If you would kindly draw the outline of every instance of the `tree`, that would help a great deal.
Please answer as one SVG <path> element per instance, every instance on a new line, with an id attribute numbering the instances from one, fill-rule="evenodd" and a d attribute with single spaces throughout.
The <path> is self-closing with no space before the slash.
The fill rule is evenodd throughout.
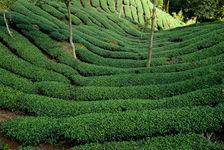
<path id="1" fill-rule="evenodd" d="M 6 10 L 9 10 L 11 5 L 12 5 L 18 0 L 1 0 L 0 3 L 0 11 L 4 12 L 3 13 L 3 16 L 6 27 L 8 32 L 11 37 L 13 37 L 12 32 L 10 31 L 6 16 L 6 12 L 5 14 Z"/>
<path id="2" fill-rule="evenodd" d="M 167 1 L 166 5 L 165 10 L 168 14 L 169 12 L 170 0 L 167 0 Z"/>
<path id="3" fill-rule="evenodd" d="M 151 25 L 151 32 L 149 44 L 148 51 L 148 57 L 146 67 L 150 67 L 151 63 L 151 59 L 152 49 L 153 42 L 154 30 L 154 23 L 155 19 L 156 7 L 156 0 L 154 0 L 153 8 L 152 12 L 152 16 L 151 20 L 152 18 Z"/>
<path id="4" fill-rule="evenodd" d="M 68 10 L 69 24 L 69 30 L 70 32 L 69 39 L 73 52 L 74 59 L 75 57 L 77 59 L 75 46 L 73 42 L 72 33 L 72 23 L 71 14 L 70 5 L 72 0 L 58 0 L 66 4 L 67 10 Z"/>
<path id="5" fill-rule="evenodd" d="M 219 0 L 218 8 L 215 13 L 214 19 L 216 20 L 220 20 L 224 21 L 224 1 L 223 0 Z"/>
<path id="6" fill-rule="evenodd" d="M 196 25 L 199 19 L 201 22 L 202 20 L 207 19 L 212 19 L 215 15 L 215 13 L 218 7 L 219 1 L 220 0 L 185 0 L 183 3 L 184 7 L 185 5 L 184 11 L 189 14 L 187 15 L 196 16 L 197 18 Z"/>
<path id="7" fill-rule="evenodd" d="M 156 6 L 157 8 L 162 9 L 163 8 L 163 4 L 164 4 L 163 0 L 156 0 Z M 153 0 L 153 2 L 154 2 L 154 1 Z"/>
<path id="8" fill-rule="evenodd" d="M 174 12 L 178 13 L 178 12 L 184 8 L 183 1 L 186 1 L 184 0 L 164 0 L 164 6 L 163 6 L 165 11 L 168 13 L 172 14 Z"/>

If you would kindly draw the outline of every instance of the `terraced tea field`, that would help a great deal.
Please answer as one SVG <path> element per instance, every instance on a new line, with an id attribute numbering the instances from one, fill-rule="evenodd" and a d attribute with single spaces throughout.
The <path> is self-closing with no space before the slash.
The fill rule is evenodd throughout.
<path id="1" fill-rule="evenodd" d="M 192 25 L 187 26 L 158 9 L 155 27 L 161 31 L 156 31 L 153 44 L 152 63 L 150 68 L 145 68 L 150 34 L 144 26 L 151 15 L 150 11 L 152 6 L 150 0 L 85 0 L 75 1 L 71 8 L 73 28 L 73 38 L 76 48 L 78 59 L 73 58 L 69 42 L 68 19 L 66 7 L 63 3 L 52 1 L 35 5 L 28 3 L 24 0 L 19 0 L 7 14 L 13 38 L 8 35 L 1 13 L 0 17 L 0 109 L 10 111 L 0 115 L 1 119 L 1 142 L 7 144 L 3 139 L 7 138 L 19 145 L 10 148 L 15 149 L 20 145 L 19 149 L 39 149 L 25 146 L 34 146 L 43 149 L 61 149 L 68 148 L 74 150 L 107 150 L 111 149 L 122 150 L 144 149 L 157 150 L 169 149 L 196 150 L 223 149 L 223 138 L 224 114 L 224 22 L 202 23 L 197 26 Z M 50 144 L 46 148 L 43 144 Z M 18 118 L 16 114 L 21 114 Z"/>

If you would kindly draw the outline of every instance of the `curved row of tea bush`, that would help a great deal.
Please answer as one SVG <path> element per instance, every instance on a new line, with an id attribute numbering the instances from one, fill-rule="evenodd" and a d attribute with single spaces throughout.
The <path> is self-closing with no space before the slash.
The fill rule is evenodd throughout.
<path id="1" fill-rule="evenodd" d="M 117 87 L 96 87 L 92 86 L 88 87 L 76 87 L 75 90 L 75 96 L 76 100 L 83 101 L 105 100 L 114 99 L 131 99 L 135 98 L 146 99 L 158 99 L 166 97 L 171 97 L 177 95 L 186 93 L 199 89 L 210 87 L 222 83 L 223 76 L 223 72 L 215 72 L 217 73 L 212 73 L 208 75 L 196 78 L 169 84 L 154 85 L 142 86 Z"/>
<path id="2" fill-rule="evenodd" d="M 119 15 L 121 12 L 121 15 L 134 21 L 134 20 L 139 23 L 143 25 L 144 25 L 147 20 L 151 16 L 150 9 L 152 9 L 152 5 L 151 1 L 145 0 L 147 1 L 141 0 L 133 1 L 129 1 L 125 0 L 124 2 L 120 1 L 116 1 L 110 0 L 106 2 L 106 0 L 101 0 L 101 1 L 96 3 L 92 0 L 90 1 L 94 4 L 92 5 L 97 8 L 100 7 L 106 12 L 118 13 Z M 157 26 L 159 26 L 163 29 L 170 27 L 183 25 L 183 23 L 175 19 L 174 19 L 169 15 L 163 12 L 159 9 L 157 9 L 157 11 L 159 15 L 157 15 L 159 20 L 163 19 L 159 23 L 158 21 Z M 82 2 L 87 2 L 84 0 L 82 0 Z M 131 7 L 135 8 L 134 10 L 132 9 L 131 8 Z M 88 1 L 88 4 L 86 5 L 90 6 Z M 125 7 L 122 9 L 120 8 Z M 135 16 L 132 15 L 135 14 Z"/>
<path id="3" fill-rule="evenodd" d="M 125 74 L 109 76 L 100 76 L 84 77 L 77 75 L 73 77 L 73 80 L 76 85 L 83 86 L 106 86 L 115 87 L 130 86 L 143 85 L 162 84 L 171 83 L 199 77 L 214 72 L 219 71 L 223 71 L 224 69 L 224 64 L 223 62 L 212 65 L 204 66 L 202 67 L 180 72 L 162 73 L 148 73 L 134 74 L 136 75 L 130 74 Z"/>
<path id="4" fill-rule="evenodd" d="M 103 114 L 101 113 L 81 115 L 76 117 L 62 118 L 58 119 L 45 117 L 20 117 L 1 124 L 1 129 L 5 136 L 29 145 L 34 144 L 38 144 L 43 142 L 50 143 L 58 143 L 62 142 L 74 145 L 84 144 L 92 142 L 121 141 L 164 135 L 168 135 L 174 133 L 202 133 L 219 131 L 223 131 L 224 109 L 223 104 L 221 104 L 214 108 L 206 106 L 200 107 L 192 107 L 169 109 L 162 109 L 150 111 L 131 111 L 118 113 L 114 114 L 108 113 Z"/>
<path id="5" fill-rule="evenodd" d="M 223 53 L 224 43 L 223 45 L 224 42 L 219 43 L 217 42 L 222 41 L 221 37 L 224 37 L 224 36 L 218 36 L 217 38 L 213 37 L 214 41 L 208 42 L 204 41 L 208 44 L 200 44 L 204 46 L 202 47 L 201 47 L 197 45 L 193 46 L 196 48 L 191 48 L 187 47 L 182 50 L 177 50 L 175 54 L 173 51 L 169 53 L 164 53 L 169 57 L 161 57 L 164 55 L 156 55 L 160 57 L 161 58 L 152 58 L 151 66 L 168 65 L 169 63 L 169 58 L 173 58 L 175 63 L 192 62 L 198 60 L 204 59 L 209 57 L 218 55 Z M 121 68 L 131 68 L 144 67 L 146 63 L 146 60 L 130 60 L 107 58 L 102 57 L 95 54 L 90 51 L 82 49 L 77 49 L 77 54 L 80 60 L 93 64 L 116 67 Z M 199 50 L 198 52 L 199 48 L 201 48 L 200 51 Z"/>
<path id="6" fill-rule="evenodd" d="M 13 73 L 1 68 L 0 69 L 0 84 L 11 87 L 11 88 L 27 93 L 32 93 L 39 94 L 47 96 L 65 99 L 73 99 L 74 95 L 74 88 L 70 84 L 66 84 L 57 82 L 46 81 L 36 82 L 33 83 L 32 81 L 14 74 Z"/>
<path id="7" fill-rule="evenodd" d="M 80 48 L 78 48 L 77 50 L 76 48 L 77 55 L 80 60 L 84 62 L 90 63 L 91 64 L 95 64 L 101 66 L 108 66 L 120 68 L 134 68 L 145 67 L 146 65 L 146 60 L 137 60 L 125 59 L 121 59 L 105 58 L 95 54 L 92 52 L 88 50 Z M 167 65 L 169 64 L 167 60 L 169 59 L 165 57 L 164 58 L 162 57 L 160 58 L 152 59 L 151 66 Z"/>
<path id="8" fill-rule="evenodd" d="M 42 116 L 59 118 L 68 117 L 73 117 L 79 115 L 90 113 L 117 113 L 127 111 L 140 111 L 147 110 L 166 109 L 186 107 L 201 106 L 207 105 L 214 106 L 220 103 L 224 102 L 224 96 L 222 92 L 224 85 L 222 84 L 210 88 L 202 89 L 191 92 L 184 94 L 167 98 L 156 100 L 146 100 L 138 99 L 118 100 L 99 101 L 87 102 L 79 102 L 69 101 L 43 96 L 31 94 L 26 94 L 16 90 L 4 86 L 0 86 L 0 99 L 1 97 L 0 107 L 6 109 L 13 111 L 17 111 L 25 113 L 34 116 Z"/>
<path id="9" fill-rule="evenodd" d="M 171 84 L 152 85 L 142 86 L 114 87 L 77 87 L 75 88 L 71 85 L 58 82 L 46 81 L 39 82 L 35 83 L 36 88 L 38 89 L 38 93 L 42 95 L 58 98 L 67 99 L 73 99 L 75 95 L 75 100 L 86 100 L 84 101 L 91 100 L 89 101 L 96 100 L 119 99 L 139 98 L 146 99 L 159 99 L 165 97 L 169 97 L 185 93 L 190 92 L 197 89 L 209 87 L 218 84 L 222 83 L 223 72 L 217 71 L 219 72 L 211 71 L 211 73 L 207 75 L 195 76 L 197 78 L 193 79 L 191 78 L 184 81 L 174 82 L 169 83 Z M 223 69 L 220 70 L 223 71 Z"/>
<path id="10" fill-rule="evenodd" d="M 60 64 L 50 60 L 36 47 L 33 44 L 20 34 L 14 30 L 10 30 L 13 32 L 14 37 L 12 39 L 8 34 L 6 28 L 1 28 L 0 26 L 0 39 L 4 41 L 10 49 L 20 57 L 32 64 L 36 65 L 36 66 L 40 67 L 57 72 L 62 74 L 66 76 L 67 78 L 79 73 L 72 68 L 63 64 Z"/>
<path id="11" fill-rule="evenodd" d="M 178 150 L 179 149 L 183 149 L 188 150 L 186 149 L 197 150 L 208 150 L 212 149 L 221 150 L 222 148 L 215 144 L 209 141 L 204 136 L 196 134 L 178 134 L 176 135 L 169 135 L 162 137 L 161 136 L 157 137 L 147 138 L 135 141 L 114 142 L 94 143 L 73 147 L 72 150 L 105 150 L 107 149 L 114 150 L 156 150 L 161 149 L 159 150 L 170 149 L 174 149 Z"/>
<path id="12" fill-rule="evenodd" d="M 122 69 L 107 67 L 98 66 L 84 63 L 74 60 L 72 56 L 66 53 L 61 51 L 50 38 L 46 35 L 36 31 L 37 32 L 28 32 L 26 35 L 29 39 L 33 41 L 39 48 L 43 50 L 47 53 L 53 58 L 57 59 L 60 63 L 63 63 L 72 67 L 77 70 L 80 74 L 87 76 L 92 75 L 107 75 L 114 74 L 127 73 L 131 73 L 140 72 L 138 73 L 147 72 L 166 72 L 181 71 L 191 69 L 210 64 L 214 64 L 216 62 L 221 62 L 223 61 L 223 57 L 222 55 L 215 57 L 206 59 L 198 62 L 194 62 L 194 64 L 190 63 L 188 63 L 172 65 L 157 67 L 146 68 L 136 69 Z"/>
<path id="13" fill-rule="evenodd" d="M 3 68 L 21 76 L 36 81 L 56 81 L 60 82 L 69 83 L 70 81 L 64 76 L 58 73 L 41 68 L 31 64 L 19 58 L 9 51 L 9 49 L 4 46 L 4 45 L 0 43 L 0 66 Z"/>
<path id="14" fill-rule="evenodd" d="M 204 48 L 203 50 L 188 54 L 176 57 L 174 61 L 180 63 L 189 62 L 198 61 L 203 59 L 207 59 L 207 58 L 216 56 L 224 53 L 224 40 L 223 38 L 222 42 L 219 43 L 209 48 Z M 224 38 L 224 36 L 221 37 Z"/>
<path id="15" fill-rule="evenodd" d="M 14 89 L 27 93 L 37 93 L 37 89 L 35 85 L 34 86 L 33 82 L 25 78 L 23 78 L 6 70 L 2 68 L 0 68 L 0 84 L 2 84 L 6 86 L 12 87 Z"/>

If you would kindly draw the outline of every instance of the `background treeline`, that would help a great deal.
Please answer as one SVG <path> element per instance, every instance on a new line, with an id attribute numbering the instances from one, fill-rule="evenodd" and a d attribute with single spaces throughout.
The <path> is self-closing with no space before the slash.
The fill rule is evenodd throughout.
<path id="1" fill-rule="evenodd" d="M 202 22 L 209 21 L 220 20 L 224 20 L 224 0 L 157 0 L 157 7 L 158 7 L 163 10 L 170 13 L 171 14 L 175 13 L 183 16 L 181 17 L 177 15 L 180 19 L 184 19 L 185 22 L 193 17 L 198 17 L 199 21 L 204 21 Z M 178 12 L 182 11 L 181 12 L 181 13 Z"/>

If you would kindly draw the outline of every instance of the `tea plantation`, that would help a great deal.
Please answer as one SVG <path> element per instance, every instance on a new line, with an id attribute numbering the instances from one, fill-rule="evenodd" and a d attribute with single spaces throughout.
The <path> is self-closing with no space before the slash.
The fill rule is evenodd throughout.
<path id="1" fill-rule="evenodd" d="M 23 114 L 23 117 L 12 119 L 1 123 L 1 132 L 4 137 L 20 143 L 19 150 L 43 149 L 39 146 L 44 143 L 59 146 L 66 146 L 73 150 L 220 150 L 224 149 L 223 139 L 224 129 L 224 22 L 201 23 L 197 26 L 193 25 L 184 26 L 184 23 L 158 9 L 155 26 L 157 30 L 154 37 L 151 68 L 146 67 L 150 30 L 146 30 L 151 15 L 152 3 L 148 0 L 86 0 L 74 1 L 71 7 L 73 29 L 73 40 L 75 44 L 78 59 L 74 59 L 69 43 L 68 17 L 65 3 L 49 0 L 44 3 L 32 4 L 24 0 L 20 0 L 11 7 L 11 11 L 6 14 L 14 38 L 9 35 L 5 26 L 2 13 L 0 13 L 0 109 L 8 110 L 17 114 Z"/>

